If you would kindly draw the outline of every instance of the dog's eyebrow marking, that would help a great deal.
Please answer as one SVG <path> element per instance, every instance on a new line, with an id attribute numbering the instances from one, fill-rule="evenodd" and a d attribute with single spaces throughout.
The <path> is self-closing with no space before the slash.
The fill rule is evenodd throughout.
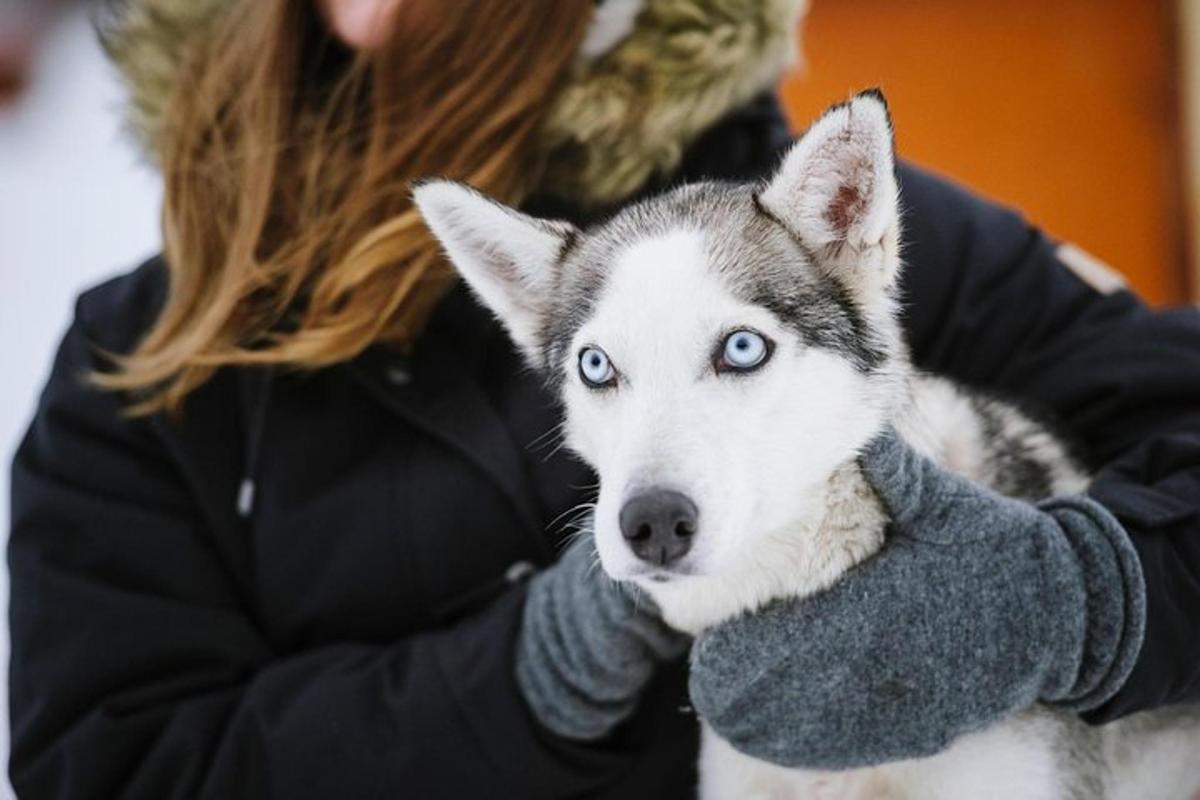
<path id="1" fill-rule="evenodd" d="M 550 387 L 557 389 L 567 378 L 559 368 L 565 358 L 571 338 L 590 316 L 594 308 L 597 294 L 607 278 L 605 272 L 575 260 L 574 269 L 568 269 L 568 264 L 580 249 L 586 233 L 576 228 L 569 232 L 559 249 L 556 264 L 556 290 L 543 321 L 539 334 L 542 377 Z"/>
<path id="2" fill-rule="evenodd" d="M 757 286 L 749 299 L 751 303 L 764 307 L 797 333 L 807 344 L 835 352 L 847 358 L 860 372 L 871 373 L 887 362 L 887 352 L 874 341 L 873 333 L 851 300 L 845 296 L 845 290 L 833 284 L 816 291 L 783 292 L 767 283 Z"/>
<path id="3" fill-rule="evenodd" d="M 655 198 L 653 204 L 634 205 L 605 220 L 570 231 L 575 235 L 565 237 L 558 254 L 556 295 L 540 332 L 540 354 L 543 377 L 552 388 L 558 388 L 567 379 L 561 366 L 566 360 L 571 339 L 593 314 L 599 297 L 611 276 L 613 263 L 620 252 L 638 244 L 668 233 L 677 220 L 687 218 L 688 204 L 664 211 L 663 198 Z"/>
<path id="4" fill-rule="evenodd" d="M 849 357 L 861 372 L 873 372 L 887 361 L 887 350 L 874 341 L 873 332 L 847 289 L 834 278 L 815 268 L 812 277 L 820 283 L 817 291 L 806 291 L 794 285 L 780 286 L 778 281 L 758 281 L 749 301 L 765 307 L 814 346 L 830 349 Z M 818 255 L 792 230 L 761 202 L 758 191 L 750 195 L 756 213 L 769 224 L 785 232 L 809 264 L 817 265 Z"/>

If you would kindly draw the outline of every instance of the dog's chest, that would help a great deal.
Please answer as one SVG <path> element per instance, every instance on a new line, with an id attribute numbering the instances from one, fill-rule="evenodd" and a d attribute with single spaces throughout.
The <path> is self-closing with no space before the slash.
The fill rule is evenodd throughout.
<path id="1" fill-rule="evenodd" d="M 1053 719 L 1035 710 L 962 738 L 946 750 L 932 757 L 856 770 L 823 773 L 784 768 L 750 758 L 734 750 L 705 727 L 703 733 L 701 763 L 701 800 L 916 800 L 1012 800 L 1062 800 L 1060 772 L 1047 744 L 1056 731 Z"/>

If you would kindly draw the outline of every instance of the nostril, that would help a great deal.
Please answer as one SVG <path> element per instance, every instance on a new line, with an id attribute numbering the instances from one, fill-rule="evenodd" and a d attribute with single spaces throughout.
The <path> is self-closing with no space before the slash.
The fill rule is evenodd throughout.
<path id="1" fill-rule="evenodd" d="M 675 535 L 680 538 L 687 538 L 695 534 L 695 525 L 693 521 L 689 520 L 681 520 L 676 523 L 674 530 Z"/>
<path id="2" fill-rule="evenodd" d="M 630 538 L 635 541 L 639 541 L 648 540 L 652 534 L 652 528 L 650 524 L 646 523 L 638 526 L 633 537 Z"/>

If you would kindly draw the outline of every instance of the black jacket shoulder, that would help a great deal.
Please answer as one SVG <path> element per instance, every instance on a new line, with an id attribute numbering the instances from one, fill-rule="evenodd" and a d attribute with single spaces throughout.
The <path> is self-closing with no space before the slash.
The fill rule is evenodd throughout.
<path id="1" fill-rule="evenodd" d="M 109 352 L 122 354 L 131 352 L 154 323 L 165 303 L 169 277 L 165 260 L 160 255 L 149 259 L 132 271 L 109 279 L 83 292 L 77 299 L 75 311 L 75 323 L 83 333 L 99 347 Z"/>

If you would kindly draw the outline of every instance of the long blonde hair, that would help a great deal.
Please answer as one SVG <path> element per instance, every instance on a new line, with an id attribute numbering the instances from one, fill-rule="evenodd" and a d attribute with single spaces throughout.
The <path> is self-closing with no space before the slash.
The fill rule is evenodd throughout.
<path id="1" fill-rule="evenodd" d="M 366 54 L 353 54 L 331 39 L 310 0 L 240 0 L 189 51 L 170 100 L 161 135 L 165 196 L 163 223 L 169 290 L 159 318 L 132 353 L 115 357 L 117 368 L 94 377 L 103 386 L 133 393 L 132 413 L 179 410 L 188 394 L 224 365 L 266 364 L 314 368 L 349 359 L 376 341 L 411 344 L 452 277 L 410 201 L 409 180 L 433 174 L 464 180 L 507 202 L 520 202 L 536 185 L 542 169 L 536 143 L 543 111 L 574 57 L 590 16 L 591 0 L 407 0 L 399 5 L 387 43 Z"/>

